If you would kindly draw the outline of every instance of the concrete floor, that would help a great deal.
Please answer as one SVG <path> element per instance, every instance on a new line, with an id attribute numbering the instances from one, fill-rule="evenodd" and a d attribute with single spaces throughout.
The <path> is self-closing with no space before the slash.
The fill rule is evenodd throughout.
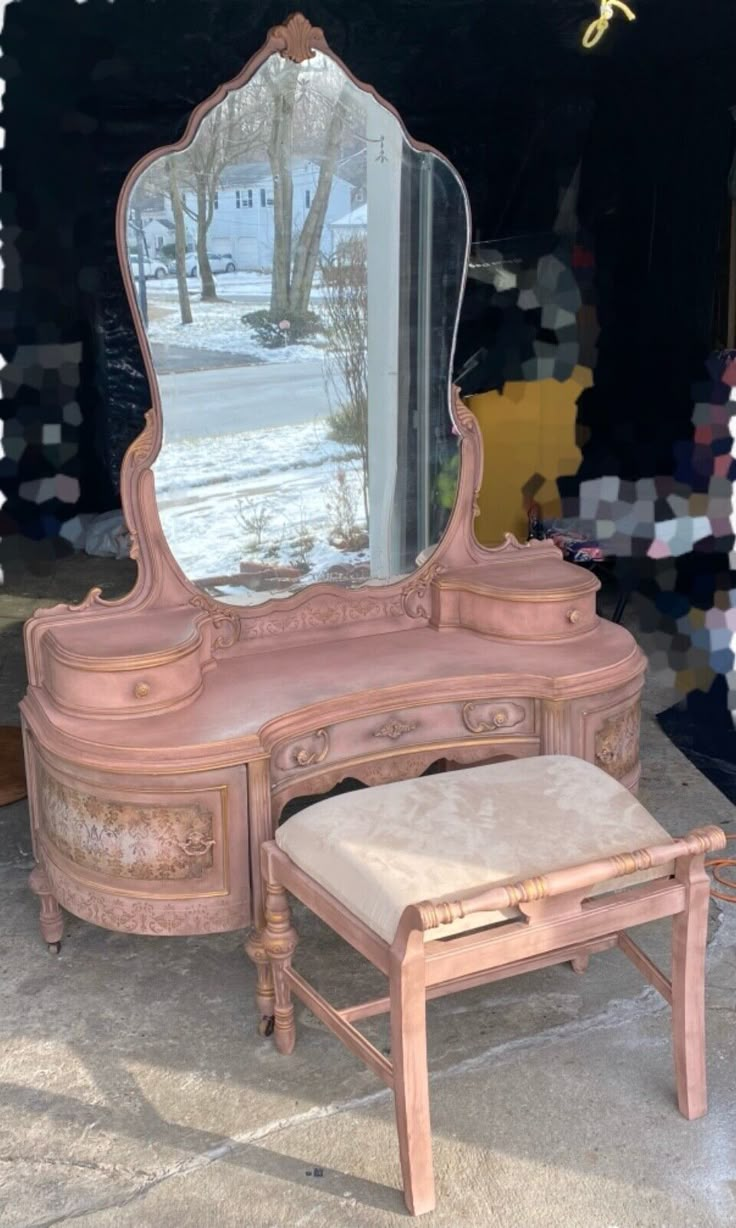
<path id="1" fill-rule="evenodd" d="M 242 952 L 242 934 L 182 939 L 155 939 L 110 933 L 69 917 L 61 956 L 49 956 L 37 933 L 37 903 L 25 886 L 31 863 L 25 802 L 0 809 L 0 1001 L 0 1228 L 37 1228 L 68 1223 L 108 1228 L 296 1228 L 373 1227 L 405 1223 L 390 1097 L 370 1074 L 302 1008 L 296 1053 L 286 1060 L 255 1035 L 252 968 Z M 563 966 L 430 1003 L 429 1028 L 434 1149 L 439 1209 L 422 1220 L 430 1228 L 722 1228 L 736 1224 L 736 907 L 713 905 L 708 990 L 710 1113 L 705 1119 L 688 1124 L 674 1107 L 668 1009 L 617 951 L 595 957 L 583 978 Z M 126 590 L 131 564 L 75 557 L 46 575 L 12 574 L 0 599 L 0 722 L 13 723 L 24 680 L 19 625 L 37 605 L 79 599 L 92 583 L 103 583 L 106 597 Z M 734 808 L 666 739 L 652 717 L 664 705 L 650 685 L 644 717 L 642 800 L 672 833 L 709 821 L 734 829 Z M 328 992 L 347 1000 L 376 992 L 378 974 L 314 920 L 299 915 L 299 966 Z M 648 926 L 639 940 L 667 966 L 668 926 Z M 367 1021 L 366 1032 L 385 1046 L 385 1021 Z"/>

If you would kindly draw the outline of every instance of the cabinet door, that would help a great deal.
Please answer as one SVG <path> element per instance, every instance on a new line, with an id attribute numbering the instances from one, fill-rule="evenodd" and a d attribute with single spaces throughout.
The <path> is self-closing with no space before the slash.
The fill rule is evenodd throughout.
<path id="1" fill-rule="evenodd" d="M 123 775 L 77 768 L 39 750 L 31 740 L 32 804 L 36 852 L 62 905 L 76 915 L 107 927 L 143 933 L 200 933 L 240 928 L 251 920 L 247 830 L 246 767 L 160 777 Z"/>

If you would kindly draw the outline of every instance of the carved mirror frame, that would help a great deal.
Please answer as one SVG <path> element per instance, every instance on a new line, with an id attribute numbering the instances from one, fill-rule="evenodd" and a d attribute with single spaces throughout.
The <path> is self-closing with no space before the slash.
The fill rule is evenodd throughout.
<path id="1" fill-rule="evenodd" d="M 153 150 L 138 162 L 127 175 L 118 200 L 116 230 L 119 261 L 152 396 L 143 431 L 127 450 L 121 469 L 122 510 L 131 536 L 131 555 L 138 563 L 137 583 L 124 602 L 126 608 L 191 606 L 213 619 L 216 629 L 214 648 L 224 650 L 241 641 L 272 641 L 270 637 L 307 630 L 355 628 L 389 620 L 396 629 L 429 619 L 428 588 L 434 576 L 455 568 L 486 562 L 503 553 L 526 549 L 509 533 L 502 547 L 482 547 L 476 540 L 473 523 L 478 513 L 477 498 L 482 476 L 482 440 L 476 420 L 448 379 L 448 412 L 460 446 L 459 476 L 454 506 L 439 541 L 416 571 L 392 583 L 345 588 L 329 583 L 313 583 L 288 596 L 249 606 L 226 604 L 198 588 L 180 568 L 163 533 L 158 512 L 152 468 L 163 443 L 163 415 L 158 382 L 126 255 L 126 220 L 129 194 L 139 175 L 161 156 L 184 150 L 191 144 L 204 117 L 231 92 L 245 85 L 270 56 L 279 55 L 299 64 L 318 51 L 331 58 L 352 84 L 371 97 L 397 119 L 403 136 L 413 150 L 435 154 L 455 174 L 464 194 L 467 222 L 464 269 L 458 289 L 450 358 L 454 347 L 467 273 L 470 232 L 470 210 L 464 183 L 446 158 L 431 146 L 411 138 L 396 110 L 370 86 L 358 80 L 330 49 L 321 29 L 313 26 L 298 12 L 270 30 L 264 43 L 235 78 L 224 84 L 193 110 L 180 141 Z M 122 603 L 103 601 L 95 589 L 84 604 L 112 606 Z"/>

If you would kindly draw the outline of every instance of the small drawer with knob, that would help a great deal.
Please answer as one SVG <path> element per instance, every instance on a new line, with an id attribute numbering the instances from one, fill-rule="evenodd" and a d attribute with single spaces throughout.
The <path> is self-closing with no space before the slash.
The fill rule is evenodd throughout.
<path id="1" fill-rule="evenodd" d="M 121 650 L 130 646 L 122 643 L 111 625 L 108 635 L 86 644 L 76 629 L 63 627 L 44 636 L 41 647 L 44 681 L 59 707 L 72 713 L 79 711 L 88 716 L 134 716 L 163 711 L 190 701 L 201 691 L 206 647 L 198 627 L 190 621 L 182 627 L 182 640 L 176 643 L 178 627 L 174 627 L 169 646 L 148 652 L 131 651 L 125 656 Z"/>

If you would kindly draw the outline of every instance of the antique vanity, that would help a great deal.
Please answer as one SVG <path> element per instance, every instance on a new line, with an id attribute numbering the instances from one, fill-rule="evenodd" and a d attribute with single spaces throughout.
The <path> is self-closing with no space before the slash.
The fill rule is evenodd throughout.
<path id="1" fill-rule="evenodd" d="M 450 386 L 451 360 L 467 255 L 469 219 L 465 187 L 443 156 L 409 139 L 392 108 L 351 76 L 303 16 L 276 27 L 240 75 L 197 108 L 180 143 L 144 158 L 126 180 L 117 214 L 121 266 L 151 385 L 153 408 L 124 461 L 121 492 L 139 578 L 123 600 L 106 601 L 95 588 L 80 605 L 41 610 L 25 626 L 30 685 L 22 707 L 36 865 L 30 886 L 40 896 L 42 936 L 58 950 L 64 909 L 97 925 L 142 934 L 197 934 L 255 926 L 247 947 L 258 968 L 260 1012 L 270 1015 L 268 975 L 260 941 L 259 847 L 289 799 L 326 792 L 347 777 L 370 785 L 419 775 L 436 763 L 452 766 L 562 751 L 597 763 L 633 790 L 638 780 L 638 704 L 645 661 L 628 632 L 596 616 L 596 578 L 564 561 L 549 541 L 481 548 L 472 532 L 483 459 L 477 423 Z"/>

